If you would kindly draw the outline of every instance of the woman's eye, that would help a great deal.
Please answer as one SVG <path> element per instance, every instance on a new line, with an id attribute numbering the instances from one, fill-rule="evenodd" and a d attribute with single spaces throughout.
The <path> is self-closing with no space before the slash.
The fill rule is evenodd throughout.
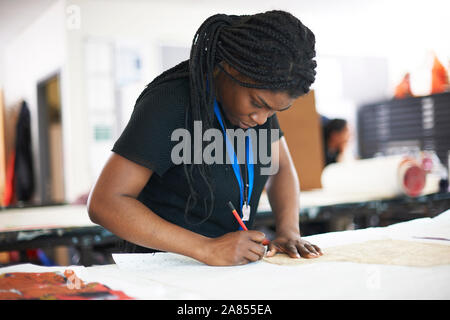
<path id="1" fill-rule="evenodd" d="M 252 105 L 256 107 L 257 108 L 261 109 L 264 107 L 262 107 L 256 103 L 257 102 L 252 101 Z"/>

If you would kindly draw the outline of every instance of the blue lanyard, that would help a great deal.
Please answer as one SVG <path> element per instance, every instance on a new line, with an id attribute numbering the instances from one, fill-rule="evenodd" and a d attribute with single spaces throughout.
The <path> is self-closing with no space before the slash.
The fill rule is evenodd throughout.
<path id="1" fill-rule="evenodd" d="M 214 111 L 218 119 L 224 133 L 226 141 L 226 149 L 229 157 L 232 164 L 233 170 L 239 185 L 240 191 L 240 204 L 239 208 L 241 216 L 243 215 L 242 211 L 244 195 L 244 186 L 237 157 L 232 144 L 227 134 L 223 123 L 221 114 L 216 100 L 214 100 Z M 250 135 L 246 135 L 245 139 L 246 155 L 246 161 L 245 166 L 247 167 L 249 182 L 247 205 L 251 203 L 250 202 L 253 186 L 254 180 L 254 173 L 253 154 L 252 150 L 251 137 Z"/>

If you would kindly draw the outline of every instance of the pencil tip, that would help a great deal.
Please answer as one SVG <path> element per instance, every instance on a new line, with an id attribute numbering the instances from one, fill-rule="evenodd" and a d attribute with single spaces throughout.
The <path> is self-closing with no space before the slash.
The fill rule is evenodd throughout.
<path id="1" fill-rule="evenodd" d="M 227 204 L 232 211 L 235 210 L 235 209 L 231 201 L 230 200 Z"/>

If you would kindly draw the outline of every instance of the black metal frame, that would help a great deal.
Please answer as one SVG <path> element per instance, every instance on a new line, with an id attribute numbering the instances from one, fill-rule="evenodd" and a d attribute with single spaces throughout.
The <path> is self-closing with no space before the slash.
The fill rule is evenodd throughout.
<path id="1" fill-rule="evenodd" d="M 333 223 L 338 219 L 345 217 L 349 217 L 353 220 L 355 229 L 361 229 L 371 227 L 383 227 L 391 224 L 419 218 L 433 217 L 449 209 L 450 209 L 450 193 L 436 193 L 415 198 L 404 196 L 389 199 L 373 200 L 364 202 L 346 203 L 331 205 L 307 207 L 300 210 L 300 227 L 304 236 L 320 233 L 339 231 L 333 228 Z M 254 228 L 257 229 L 263 227 L 275 229 L 275 219 L 271 211 L 259 212 L 255 220 Z"/>
<path id="2" fill-rule="evenodd" d="M 92 254 L 95 247 L 111 245 L 109 246 L 115 246 L 121 239 L 100 226 L 94 226 L 92 227 L 81 227 L 31 230 L 3 232 L 0 233 L 0 251 L 11 251 L 16 250 L 20 251 L 29 249 L 44 248 L 51 248 L 57 246 L 73 246 L 79 250 L 80 254 L 80 265 L 89 266 L 93 265 L 94 261 Z"/>

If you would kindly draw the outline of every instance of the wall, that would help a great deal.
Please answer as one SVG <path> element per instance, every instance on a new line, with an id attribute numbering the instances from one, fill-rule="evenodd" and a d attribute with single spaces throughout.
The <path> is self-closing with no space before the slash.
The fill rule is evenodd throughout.
<path id="1" fill-rule="evenodd" d="M 37 179 L 39 179 L 39 149 L 37 113 L 37 83 L 56 72 L 60 70 L 64 63 L 65 58 L 64 35 L 64 29 L 63 2 L 57 2 L 48 9 L 16 38 L 5 47 L 3 65 L 4 76 L 3 77 L 3 83 L 5 102 L 6 108 L 13 105 L 23 98 L 27 101 L 30 109 L 33 152 L 33 157 L 35 162 L 34 171 Z M 39 194 L 39 188 L 35 193 L 36 198 Z"/>

